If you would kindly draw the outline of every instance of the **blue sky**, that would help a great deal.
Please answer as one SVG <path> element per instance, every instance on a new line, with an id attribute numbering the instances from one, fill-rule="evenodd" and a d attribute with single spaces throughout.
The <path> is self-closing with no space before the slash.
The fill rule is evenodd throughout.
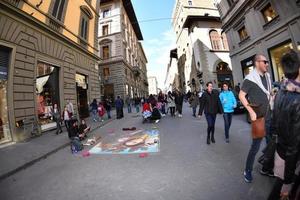
<path id="1" fill-rule="evenodd" d="M 148 68 L 148 76 L 156 76 L 158 80 L 159 87 L 162 88 L 167 69 L 167 65 L 169 61 L 169 51 L 173 48 L 175 48 L 175 35 L 171 25 L 171 19 L 160 20 L 156 21 L 148 21 L 154 19 L 167 18 L 171 18 L 174 4 L 175 4 L 175 0 L 132 0 L 132 1 L 138 21 L 140 21 L 140 27 L 144 38 L 143 45 L 148 61 L 147 70 Z"/>

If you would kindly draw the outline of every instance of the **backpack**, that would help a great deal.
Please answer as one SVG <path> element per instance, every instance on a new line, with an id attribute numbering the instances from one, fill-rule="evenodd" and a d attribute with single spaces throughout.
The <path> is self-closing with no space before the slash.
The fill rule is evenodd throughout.
<path id="1" fill-rule="evenodd" d="M 70 145 L 71 151 L 72 153 L 76 153 L 82 150 L 83 150 L 83 146 L 80 141 L 78 137 L 77 139 L 76 137 L 72 139 Z"/>

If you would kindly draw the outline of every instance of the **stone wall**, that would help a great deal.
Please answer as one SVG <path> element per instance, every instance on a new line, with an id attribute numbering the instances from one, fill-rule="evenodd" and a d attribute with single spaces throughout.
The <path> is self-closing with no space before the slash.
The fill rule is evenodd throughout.
<path id="1" fill-rule="evenodd" d="M 88 77 L 89 85 L 88 98 L 90 100 L 94 98 L 100 98 L 100 94 L 97 61 L 95 56 L 87 53 L 78 46 L 75 45 L 67 39 L 54 32 L 38 22 L 33 20 L 27 19 L 17 14 L 12 14 L 0 9 L 0 22 L 1 26 L 0 33 L 0 41 L 2 45 L 6 43 L 15 47 L 15 59 L 10 63 L 14 63 L 13 67 L 13 79 L 8 82 L 12 82 L 13 96 L 9 96 L 8 100 L 13 102 L 14 116 L 10 116 L 11 126 L 13 129 L 16 121 L 24 119 L 26 117 L 36 116 L 35 101 L 35 90 L 36 70 L 37 62 L 40 61 L 52 64 L 60 68 L 60 73 L 59 77 L 60 81 L 60 105 L 63 106 L 66 99 L 71 99 L 76 109 L 77 109 L 75 76 L 76 72 L 86 75 Z M 26 135 L 16 135 L 17 140 L 21 140 L 27 137 Z"/>

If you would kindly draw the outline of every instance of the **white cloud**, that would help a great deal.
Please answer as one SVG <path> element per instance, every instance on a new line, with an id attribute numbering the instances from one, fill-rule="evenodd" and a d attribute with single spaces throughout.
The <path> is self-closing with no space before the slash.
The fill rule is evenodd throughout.
<path id="1" fill-rule="evenodd" d="M 157 37 L 143 42 L 143 44 L 146 54 L 148 61 L 147 70 L 148 68 L 148 76 L 156 76 L 158 83 L 158 87 L 163 89 L 165 77 L 170 57 L 170 50 L 175 48 L 176 47 L 175 40 L 175 35 L 173 31 L 173 28 L 162 33 Z"/>

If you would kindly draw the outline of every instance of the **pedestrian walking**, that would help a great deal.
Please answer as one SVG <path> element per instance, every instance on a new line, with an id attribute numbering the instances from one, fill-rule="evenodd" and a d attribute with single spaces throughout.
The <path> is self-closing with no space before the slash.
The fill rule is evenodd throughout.
<path id="1" fill-rule="evenodd" d="M 168 103 L 168 108 L 170 109 L 170 113 L 172 117 L 175 117 L 175 105 L 176 107 L 175 102 L 175 98 L 174 94 L 170 91 L 169 90 L 167 99 Z"/>
<path id="2" fill-rule="evenodd" d="M 107 98 L 104 103 L 104 107 L 106 111 L 108 119 L 111 119 L 111 110 L 112 104 L 111 100 Z"/>
<path id="3" fill-rule="evenodd" d="M 132 105 L 131 97 L 130 99 L 129 95 L 127 95 L 125 101 L 127 108 L 128 113 L 131 113 L 132 112 L 131 103 Z"/>
<path id="4" fill-rule="evenodd" d="M 276 180 L 273 188 L 269 196 L 268 200 L 275 200 L 284 199 L 299 200 L 300 198 L 297 194 L 300 195 L 299 190 L 300 190 L 299 186 L 300 180 L 299 176 L 300 166 L 300 93 L 300 59 L 295 51 L 291 51 L 282 57 L 281 61 L 284 73 L 287 80 L 284 81 L 281 88 L 278 92 L 275 99 L 272 122 L 272 126 L 274 126 L 274 130 L 277 134 L 277 145 L 275 155 L 275 165 L 274 169 Z"/>
<path id="5" fill-rule="evenodd" d="M 268 62 L 265 56 L 257 54 L 254 59 L 255 68 L 246 76 L 241 88 L 239 95 L 240 100 L 249 113 L 251 119 L 252 133 L 252 144 L 249 151 L 247 158 L 246 165 L 244 173 L 244 177 L 245 181 L 249 183 L 253 181 L 252 172 L 256 154 L 259 150 L 260 146 L 262 140 L 265 135 L 265 116 L 269 106 L 269 102 L 271 89 L 271 81 L 270 76 L 268 72 Z"/>
<path id="6" fill-rule="evenodd" d="M 178 89 L 175 94 L 175 99 L 176 109 L 178 113 L 178 117 L 182 117 L 182 108 L 183 104 L 184 96 Z"/>
<path id="7" fill-rule="evenodd" d="M 136 111 L 136 113 L 139 113 L 140 107 L 140 98 L 136 95 L 138 94 L 135 94 L 134 103 Z"/>
<path id="8" fill-rule="evenodd" d="M 117 96 L 117 98 L 115 102 L 116 111 L 117 119 L 120 119 L 124 117 L 123 111 L 123 107 L 124 105 L 123 101 L 120 96 Z"/>
<path id="9" fill-rule="evenodd" d="M 196 117 L 196 111 L 199 104 L 199 98 L 197 94 L 197 92 L 193 92 L 195 93 L 190 94 L 189 100 L 191 108 L 192 108 L 193 116 Z"/>
<path id="10" fill-rule="evenodd" d="M 74 113 L 74 107 L 71 101 L 70 100 L 69 98 L 67 101 L 66 107 L 67 106 L 68 111 L 70 115 L 70 117 L 73 117 Z"/>
<path id="11" fill-rule="evenodd" d="M 58 134 L 64 132 L 62 131 L 61 122 L 61 113 L 59 109 L 57 104 L 55 103 L 52 110 L 52 115 L 53 119 L 56 123 L 56 132 L 57 136 Z"/>
<path id="12" fill-rule="evenodd" d="M 69 135 L 70 138 L 70 128 L 71 124 L 70 123 L 71 117 L 69 112 L 67 108 L 67 106 L 65 106 L 63 114 L 63 118 L 65 126 Z"/>
<path id="13" fill-rule="evenodd" d="M 101 122 L 105 121 L 104 120 L 103 118 L 105 113 L 105 109 L 102 102 L 99 102 L 98 107 L 98 115 Z"/>
<path id="14" fill-rule="evenodd" d="M 95 100 L 94 98 L 91 104 L 90 103 L 90 108 L 92 113 L 93 119 L 94 122 L 98 121 L 98 116 L 97 111 L 98 113 L 98 106 L 96 98 Z"/>
<path id="15" fill-rule="evenodd" d="M 161 104 L 160 110 L 163 115 L 167 114 L 166 113 L 165 108 L 166 104 L 166 100 L 165 96 L 162 92 L 161 90 L 158 95 L 158 102 L 162 103 Z"/>
<path id="16" fill-rule="evenodd" d="M 199 117 L 200 118 L 204 112 L 207 122 L 207 143 L 209 146 L 210 142 L 215 143 L 215 136 L 214 138 L 215 126 L 216 116 L 218 113 L 222 113 L 222 108 L 221 103 L 219 97 L 219 93 L 218 91 L 213 89 L 213 85 L 211 81 L 206 84 L 207 88 L 202 95 L 202 101 L 200 102 Z"/>
<path id="17" fill-rule="evenodd" d="M 229 130 L 231 126 L 232 121 L 232 117 L 234 110 L 237 106 L 237 102 L 235 97 L 232 91 L 229 90 L 228 83 L 223 83 L 222 90 L 219 96 L 223 109 L 224 126 L 225 130 L 225 139 L 228 144 L 229 142 Z"/>

